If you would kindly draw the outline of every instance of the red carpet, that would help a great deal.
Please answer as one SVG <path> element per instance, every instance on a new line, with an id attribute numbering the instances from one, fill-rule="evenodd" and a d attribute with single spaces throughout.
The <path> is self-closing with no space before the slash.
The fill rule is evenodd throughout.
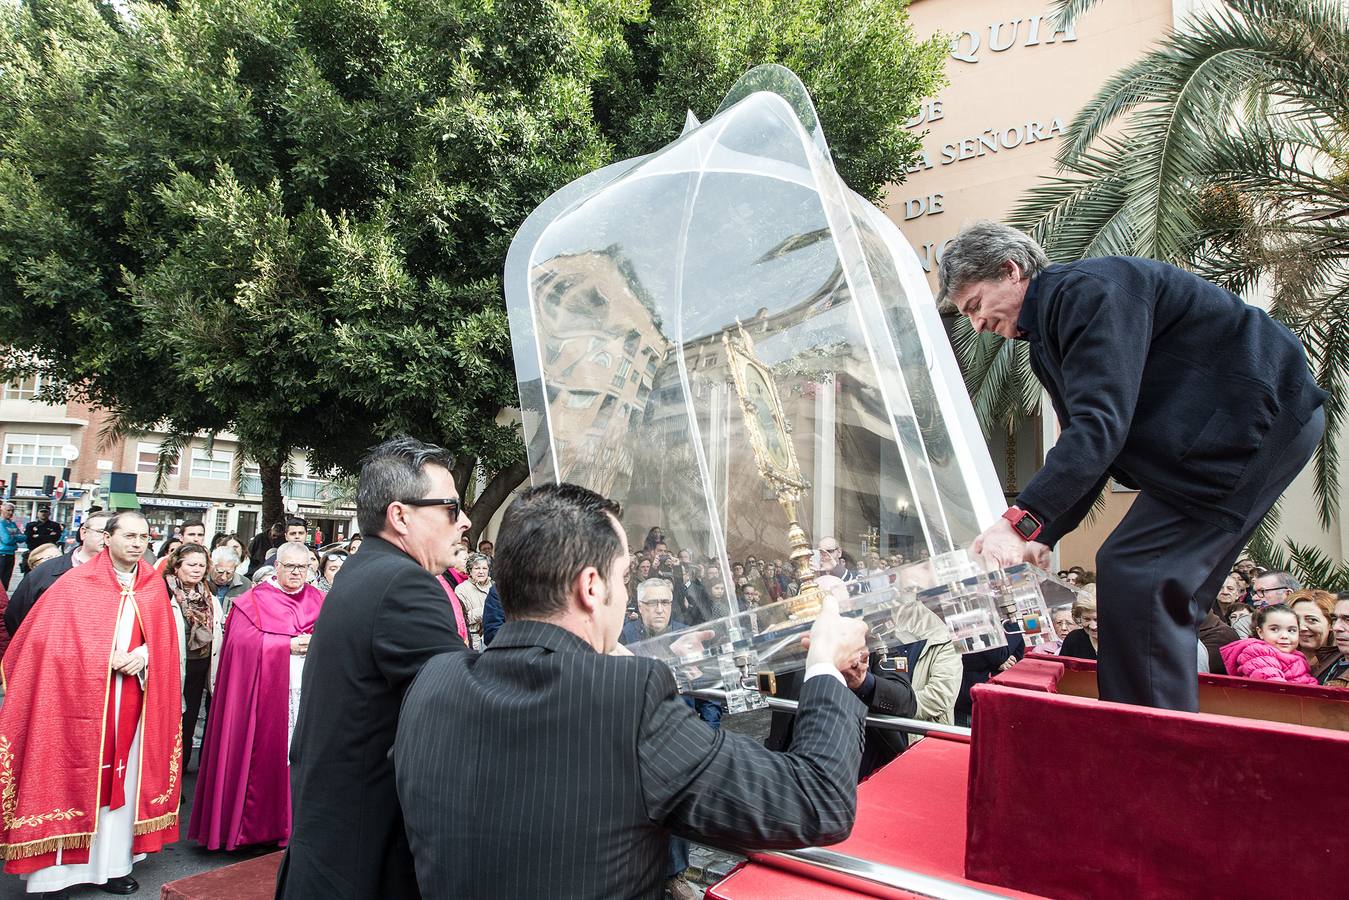
<path id="1" fill-rule="evenodd" d="M 858 818 L 851 838 L 827 849 L 974 887 L 982 886 L 964 879 L 966 807 L 970 745 L 933 737 L 920 742 L 865 782 L 858 791 Z M 783 870 L 784 862 L 768 856 L 754 856 L 752 861 L 708 891 L 707 897 L 716 900 L 744 900 L 750 898 L 833 900 L 863 897 L 909 898 L 917 895 L 839 877 L 836 884 L 821 883 L 829 874 L 815 868 L 807 877 Z M 999 891 L 1010 898 L 1031 896 L 1009 891 Z"/>
<path id="2" fill-rule="evenodd" d="M 283 852 L 279 851 L 267 855 L 165 884 L 161 890 L 161 900 L 272 900 L 275 894 L 276 876 Z"/>

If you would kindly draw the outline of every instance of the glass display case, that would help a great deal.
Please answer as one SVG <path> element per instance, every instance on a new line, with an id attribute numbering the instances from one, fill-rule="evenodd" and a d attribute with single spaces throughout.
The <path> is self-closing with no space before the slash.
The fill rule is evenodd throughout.
<path id="1" fill-rule="evenodd" d="M 932 615 L 943 622 L 957 651 L 970 654 L 1008 645 L 1009 634 L 1020 634 L 1029 650 L 1055 639 L 1049 612 L 1056 592 L 1070 589 L 1041 570 L 1026 564 L 985 572 L 979 559 L 961 550 L 929 559 L 872 574 L 851 584 L 835 583 L 833 592 L 843 616 L 860 618 L 868 623 L 870 650 L 882 654 L 904 641 L 901 634 L 927 630 L 918 622 Z M 778 675 L 805 667 L 806 651 L 800 643 L 813 621 L 796 614 L 789 599 L 627 645 L 634 654 L 658 658 L 670 665 L 681 693 L 703 689 L 725 690 L 730 713 L 760 707 L 763 693 L 774 693 Z"/>
<path id="2" fill-rule="evenodd" d="M 683 135 L 651 155 L 616 163 L 566 185 L 524 222 L 507 255 L 505 287 L 532 481 L 577 483 L 622 503 L 630 545 L 640 554 L 633 582 L 658 573 L 671 578 L 678 611 L 668 632 L 630 646 L 672 664 L 682 688 L 725 687 L 732 710 L 755 704 L 756 690 L 804 663 L 800 641 L 818 608 L 817 571 L 860 576 L 840 598 L 844 613 L 867 618 L 877 647 L 938 619 L 964 653 L 1006 644 L 1008 630 L 1020 631 L 1031 645 L 1053 638 L 1040 573 L 1024 568 L 989 574 L 963 550 L 1007 505 L 918 258 L 892 221 L 839 179 L 815 108 L 799 79 L 778 65 L 747 72 L 707 123 L 689 116 Z M 812 548 L 827 537 L 845 552 L 824 565 Z"/>

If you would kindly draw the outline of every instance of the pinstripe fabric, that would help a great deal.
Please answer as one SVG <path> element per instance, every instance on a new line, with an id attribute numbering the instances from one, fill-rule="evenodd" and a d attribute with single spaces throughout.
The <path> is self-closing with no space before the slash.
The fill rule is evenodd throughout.
<path id="1" fill-rule="evenodd" d="M 482 655 L 447 653 L 428 662 L 406 695 L 394 749 L 398 790 L 422 895 L 429 900 L 474 897 L 658 898 L 667 875 L 669 833 L 749 848 L 786 848 L 838 842 L 850 832 L 855 814 L 855 779 L 862 746 L 864 706 L 835 678 L 813 678 L 803 686 L 795 741 L 789 753 L 772 753 L 745 737 L 708 728 L 676 694 L 670 670 L 650 659 L 602 656 L 570 632 L 543 622 L 509 621 Z"/>

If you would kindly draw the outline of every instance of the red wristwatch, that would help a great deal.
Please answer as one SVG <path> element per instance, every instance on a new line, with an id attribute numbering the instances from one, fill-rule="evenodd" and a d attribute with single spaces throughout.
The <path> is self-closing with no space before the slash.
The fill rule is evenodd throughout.
<path id="1" fill-rule="evenodd" d="M 1037 538 L 1041 531 L 1043 526 L 1040 520 L 1026 510 L 1015 506 L 1008 508 L 1001 516 L 1010 523 L 1017 534 L 1027 541 L 1031 541 Z"/>

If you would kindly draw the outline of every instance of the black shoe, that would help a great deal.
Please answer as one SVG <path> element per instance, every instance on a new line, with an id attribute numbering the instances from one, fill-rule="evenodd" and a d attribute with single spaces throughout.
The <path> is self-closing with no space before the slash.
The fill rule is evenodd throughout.
<path id="1" fill-rule="evenodd" d="M 68 889 L 61 889 L 63 890 L 52 892 L 45 892 L 40 894 L 39 897 L 43 900 L 69 900 L 69 894 Z"/>
<path id="2" fill-rule="evenodd" d="M 139 891 L 139 883 L 130 875 L 110 879 L 105 883 L 97 886 L 106 893 L 120 895 L 129 895 Z"/>

